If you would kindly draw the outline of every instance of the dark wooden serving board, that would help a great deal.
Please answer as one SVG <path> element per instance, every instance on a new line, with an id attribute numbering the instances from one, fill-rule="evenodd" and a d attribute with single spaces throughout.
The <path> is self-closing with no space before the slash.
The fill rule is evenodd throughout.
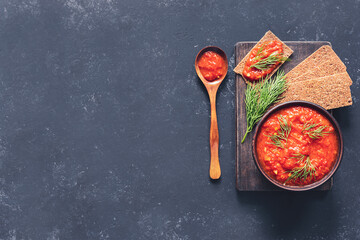
<path id="1" fill-rule="evenodd" d="M 236 186 L 239 191 L 275 191 L 282 190 L 271 183 L 260 173 L 255 164 L 252 154 L 252 142 L 254 131 L 249 134 L 243 144 L 240 144 L 246 130 L 246 115 L 244 99 L 245 94 L 246 84 L 240 75 L 236 74 Z M 281 67 L 286 73 L 298 64 L 323 45 L 332 45 L 328 42 L 319 41 L 313 42 L 306 42 L 285 42 L 294 52 L 291 57 L 291 61 L 287 62 Z M 257 42 L 238 42 L 235 46 L 236 65 L 241 61 Z M 323 191 L 330 190 L 333 184 L 333 177 L 322 185 L 315 189 Z"/>

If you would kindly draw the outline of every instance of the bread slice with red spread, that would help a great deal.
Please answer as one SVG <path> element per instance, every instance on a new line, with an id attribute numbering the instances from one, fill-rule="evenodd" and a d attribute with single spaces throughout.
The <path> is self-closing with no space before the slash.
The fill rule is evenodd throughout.
<path id="1" fill-rule="evenodd" d="M 282 57 L 287 58 L 293 53 L 293 50 L 284 43 L 270 31 L 268 31 L 250 51 L 239 63 L 234 69 L 234 72 L 241 75 L 246 82 L 249 83 L 250 81 L 244 76 L 243 75 L 244 68 L 247 61 L 250 56 L 251 52 L 256 48 L 257 48 L 262 44 L 269 41 L 275 40 L 281 43 L 282 43 L 283 51 Z M 271 73 L 267 75 L 269 77 L 273 75 L 281 66 L 284 62 L 280 62 L 280 63 Z"/>

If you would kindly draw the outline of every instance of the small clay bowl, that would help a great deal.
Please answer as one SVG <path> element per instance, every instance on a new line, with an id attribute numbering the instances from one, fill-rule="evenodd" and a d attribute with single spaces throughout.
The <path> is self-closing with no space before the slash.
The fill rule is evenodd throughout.
<path id="1" fill-rule="evenodd" d="M 343 151 L 343 140 L 341 131 L 339 125 L 335 119 L 327 110 L 320 106 L 316 104 L 310 102 L 304 101 L 290 101 L 278 105 L 267 112 L 262 118 L 257 125 L 253 139 L 252 146 L 253 146 L 252 150 L 255 163 L 258 168 L 265 178 L 275 185 L 283 189 L 293 191 L 304 191 L 308 190 L 313 189 L 321 185 L 331 178 L 335 172 L 337 170 L 342 159 Z M 325 117 L 330 121 L 334 128 L 335 133 L 337 134 L 339 147 L 339 152 L 336 160 L 331 171 L 325 176 L 320 180 L 308 185 L 300 186 L 292 186 L 284 185 L 269 176 L 262 168 L 259 162 L 256 150 L 256 146 L 257 138 L 260 132 L 261 127 L 272 114 L 284 108 L 292 107 L 294 106 L 300 106 L 312 108 L 321 114 Z"/>

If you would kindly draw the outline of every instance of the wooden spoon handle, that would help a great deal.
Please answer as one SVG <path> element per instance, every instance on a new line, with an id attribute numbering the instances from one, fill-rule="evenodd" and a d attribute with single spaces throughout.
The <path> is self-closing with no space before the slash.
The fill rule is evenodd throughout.
<path id="1" fill-rule="evenodd" d="M 210 151 L 211 155 L 210 166 L 209 174 L 211 179 L 219 179 L 221 175 L 221 171 L 220 166 L 218 153 L 219 147 L 219 137 L 217 120 L 216 107 L 216 91 L 211 91 L 213 92 L 209 92 L 209 95 L 211 107 L 211 117 L 210 138 Z"/>

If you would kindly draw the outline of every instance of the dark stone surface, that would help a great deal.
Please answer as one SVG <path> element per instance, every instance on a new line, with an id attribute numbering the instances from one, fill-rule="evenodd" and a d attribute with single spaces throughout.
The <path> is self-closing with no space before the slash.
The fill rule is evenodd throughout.
<path id="1" fill-rule="evenodd" d="M 360 239 L 360 227 L 359 123 L 360 47 L 360 1 L 284 1 L 227 1 L 150 0 L 146 1 L 126 0 L 65 0 L 61 1 L 39 0 L 1 0 L 0 6 L 0 239 L 275 239 Z M 269 28 L 283 40 L 323 40 L 332 42 L 334 49 L 345 63 L 354 82 L 352 89 L 354 105 L 334 112 L 342 128 L 345 142 L 343 163 L 336 174 L 333 190 L 327 193 L 238 193 L 235 189 L 235 162 L 234 63 L 234 45 L 237 41 L 258 40 Z M 223 176 L 220 182 L 212 183 L 208 177 L 209 152 L 208 141 L 210 115 L 207 94 L 196 76 L 193 65 L 196 53 L 207 44 L 221 46 L 228 54 L 230 66 L 229 73 L 218 94 L 218 116 L 220 136 L 220 158 Z"/>

